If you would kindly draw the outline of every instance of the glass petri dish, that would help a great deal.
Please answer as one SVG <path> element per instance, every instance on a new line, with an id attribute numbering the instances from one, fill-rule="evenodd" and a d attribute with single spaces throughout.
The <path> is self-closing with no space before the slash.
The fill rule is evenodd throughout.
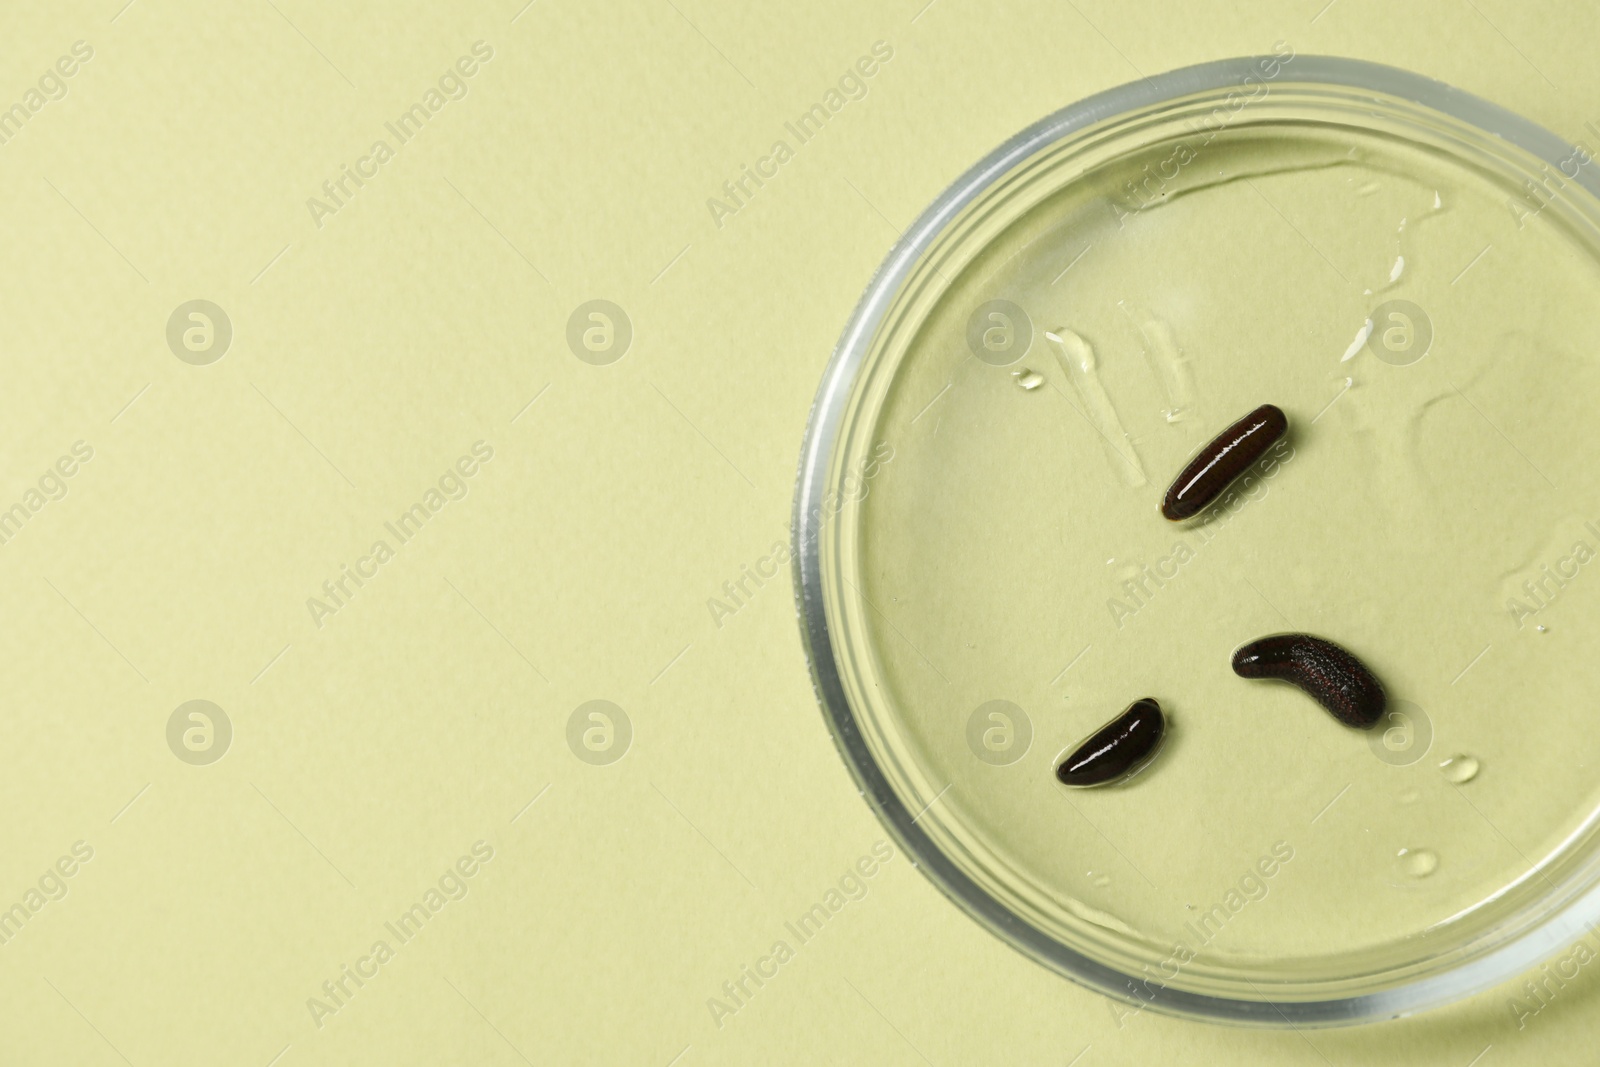
<path id="1" fill-rule="evenodd" d="M 1264 1027 L 1333 1025 L 1406 1015 L 1499 984 L 1574 944 L 1600 916 L 1600 732 L 1587 728 L 1600 678 L 1600 475 L 1590 430 L 1600 382 L 1600 187 L 1589 152 L 1473 96 L 1400 69 L 1282 51 L 1191 67 L 1087 98 L 1013 137 L 939 196 L 887 256 L 845 330 L 819 389 L 803 448 L 792 529 L 802 635 L 827 724 L 863 795 L 921 871 L 972 917 L 1040 963 L 1132 1006 Z M 1293 687 L 1236 678 L 1229 656 L 1243 642 L 1282 630 L 1312 632 L 1353 649 L 1386 683 L 1391 712 L 1370 732 L 1343 727 Z M 1289 435 L 1196 521 L 1173 525 L 1157 510 L 1168 483 L 1207 440 L 1263 402 L 1288 413 Z M 1075 744 L 1142 696 L 1160 700 L 1170 723 L 1161 752 L 1137 778 L 1096 790 L 1068 790 L 1052 770 Z"/>

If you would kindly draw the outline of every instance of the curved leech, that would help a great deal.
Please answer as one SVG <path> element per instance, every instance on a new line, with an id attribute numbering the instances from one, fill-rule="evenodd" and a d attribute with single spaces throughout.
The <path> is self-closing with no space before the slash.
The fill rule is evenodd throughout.
<path id="1" fill-rule="evenodd" d="M 1077 746 L 1056 768 L 1058 781 L 1070 786 L 1094 786 L 1127 776 L 1141 767 L 1154 754 L 1164 733 L 1165 721 L 1159 705 L 1153 698 L 1144 698 L 1135 702 L 1125 711 Z"/>
<path id="2" fill-rule="evenodd" d="M 1237 675 L 1247 678 L 1270 678 L 1290 682 L 1312 697 L 1342 723 L 1359 728 L 1371 727 L 1381 719 L 1387 707 L 1387 696 L 1377 677 L 1354 655 L 1336 644 L 1308 634 L 1277 634 L 1255 640 L 1237 649 L 1232 656 L 1232 668 Z"/>

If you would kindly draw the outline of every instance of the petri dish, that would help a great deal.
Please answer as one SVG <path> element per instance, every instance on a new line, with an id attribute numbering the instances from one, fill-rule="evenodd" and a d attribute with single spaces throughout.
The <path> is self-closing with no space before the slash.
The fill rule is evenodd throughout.
<path id="1" fill-rule="evenodd" d="M 847 325 L 818 391 L 802 453 L 792 527 L 801 631 L 826 722 L 864 797 L 925 875 L 967 914 L 1040 963 L 1134 1007 L 1245 1025 L 1308 1027 L 1398 1017 L 1484 990 L 1571 949 L 1600 917 L 1600 732 L 1588 728 L 1600 680 L 1600 478 L 1590 431 L 1600 386 L 1600 186 L 1590 152 L 1489 103 L 1411 72 L 1280 48 L 1273 54 L 1190 67 L 1093 96 L 1017 134 L 941 194 L 889 253 Z M 1353 650 L 1384 680 L 1391 710 L 1372 731 L 1346 728 L 1291 686 L 1236 678 L 1229 655 L 1246 640 L 1281 631 L 1312 632 Z M 1289 435 L 1196 520 L 1174 525 L 1158 513 L 1167 484 L 1213 435 L 1264 402 L 1288 413 Z M 1053 768 L 1076 743 L 1143 696 L 1159 700 L 1169 723 L 1161 752 L 1131 781 L 1084 791 L 1058 784 Z"/>

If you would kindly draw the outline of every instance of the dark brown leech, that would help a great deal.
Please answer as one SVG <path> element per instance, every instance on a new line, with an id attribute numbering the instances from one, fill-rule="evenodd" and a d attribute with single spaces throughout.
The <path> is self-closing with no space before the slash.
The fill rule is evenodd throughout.
<path id="1" fill-rule="evenodd" d="M 1168 520 L 1179 521 L 1196 515 L 1215 499 L 1228 485 L 1261 457 L 1287 430 L 1286 415 L 1274 405 L 1266 403 L 1220 433 L 1186 466 L 1169 488 L 1162 504 L 1162 513 Z"/>
<path id="2" fill-rule="evenodd" d="M 1366 729 L 1380 720 L 1386 709 L 1386 694 L 1380 682 L 1366 666 L 1350 652 L 1328 641 L 1307 634 L 1278 634 L 1258 639 L 1237 649 L 1231 659 L 1234 672 L 1244 678 L 1268 678 L 1288 681 L 1309 694 L 1343 724 Z"/>
<path id="3" fill-rule="evenodd" d="M 1069 786 L 1094 786 L 1127 775 L 1145 762 L 1154 752 L 1164 732 L 1164 717 L 1156 700 L 1144 697 L 1081 744 L 1056 768 L 1058 780 Z"/>

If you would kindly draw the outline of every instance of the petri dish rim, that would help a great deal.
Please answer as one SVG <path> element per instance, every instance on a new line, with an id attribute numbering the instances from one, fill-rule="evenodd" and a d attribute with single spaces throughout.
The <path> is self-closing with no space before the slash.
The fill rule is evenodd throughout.
<path id="1" fill-rule="evenodd" d="M 828 503 L 852 399 L 868 369 L 868 356 L 891 308 L 915 278 L 920 263 L 969 209 L 1040 154 L 1088 129 L 1196 95 L 1238 89 L 1281 55 L 1225 59 L 1184 68 L 1101 92 L 1060 110 L 1011 137 L 942 192 L 892 248 L 861 297 L 831 357 L 818 390 L 806 429 L 794 499 L 791 554 L 797 611 L 813 684 L 831 734 L 862 795 L 897 842 L 945 895 L 981 924 L 1031 958 L 1076 982 L 1116 999 L 1180 1017 L 1262 1027 L 1336 1026 L 1399 1017 L 1451 1002 L 1509 979 L 1557 952 L 1600 920 L 1600 878 L 1569 889 L 1556 913 L 1516 929 L 1504 942 L 1444 970 L 1403 976 L 1372 992 L 1273 1000 L 1263 995 L 1220 995 L 1158 984 L 1154 989 L 1141 976 L 1098 960 L 1040 928 L 983 887 L 923 828 L 870 747 L 847 691 L 828 613 L 823 534 L 838 502 Z M 1273 82 L 1300 89 L 1365 92 L 1411 104 L 1519 150 L 1543 166 L 1560 169 L 1564 185 L 1576 186 L 1600 201 L 1600 180 L 1593 168 L 1565 171 L 1576 147 L 1515 113 L 1430 78 L 1393 67 L 1341 57 L 1294 55 L 1292 72 Z"/>

